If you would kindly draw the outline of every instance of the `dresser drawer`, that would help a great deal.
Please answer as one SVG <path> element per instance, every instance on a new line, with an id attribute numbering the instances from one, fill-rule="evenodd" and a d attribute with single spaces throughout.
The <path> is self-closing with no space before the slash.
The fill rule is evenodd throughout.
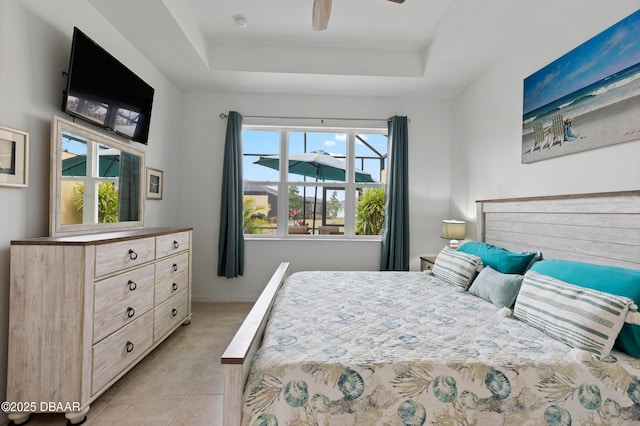
<path id="1" fill-rule="evenodd" d="M 190 232 L 186 231 L 171 234 L 156 236 L 156 258 L 160 258 L 186 250 L 189 248 Z"/>
<path id="2" fill-rule="evenodd" d="M 154 306 L 154 265 L 152 264 L 144 267 L 128 271 L 121 274 L 95 283 L 94 306 L 93 343 L 97 342 L 121 327 L 135 320 Z"/>
<path id="3" fill-rule="evenodd" d="M 154 329 L 154 341 L 156 341 L 164 336 L 168 332 L 176 326 L 182 323 L 188 314 L 188 290 L 185 289 L 156 307 L 154 315 L 154 320 L 155 324 Z"/>
<path id="4" fill-rule="evenodd" d="M 99 245 L 96 246 L 95 276 L 98 277 L 124 269 L 146 263 L 154 260 L 155 256 L 155 237 L 123 241 L 119 242 Z"/>
<path id="5" fill-rule="evenodd" d="M 156 305 L 164 301 L 173 295 L 188 287 L 188 279 L 189 253 L 188 252 L 157 262 L 155 272 L 155 303 Z"/>
<path id="6" fill-rule="evenodd" d="M 151 311 L 119 330 L 107 338 L 94 345 L 92 349 L 93 360 L 92 389 L 91 393 L 94 394 L 143 354 L 146 350 L 150 348 L 153 342 L 153 312 Z"/>

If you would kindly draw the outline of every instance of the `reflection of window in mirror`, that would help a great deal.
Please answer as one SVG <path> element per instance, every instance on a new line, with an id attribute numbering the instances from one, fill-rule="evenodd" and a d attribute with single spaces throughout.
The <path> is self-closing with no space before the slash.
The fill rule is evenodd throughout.
<path id="1" fill-rule="evenodd" d="M 62 166 L 61 189 L 60 195 L 61 199 L 60 207 L 61 211 L 61 224 L 66 225 L 83 223 L 83 212 L 84 198 L 78 200 L 76 194 L 83 189 L 86 172 L 87 144 L 85 139 L 67 132 L 62 132 Z"/>
<path id="2" fill-rule="evenodd" d="M 114 223 L 119 221 L 119 200 L 120 150 L 94 142 L 68 132 L 62 132 L 62 168 L 61 191 L 61 221 L 62 225 L 85 223 Z"/>
<path id="3" fill-rule="evenodd" d="M 52 167 L 53 196 L 56 201 L 52 207 L 52 235 L 100 230 L 104 228 L 118 229 L 142 226 L 143 206 L 142 192 L 143 188 L 142 175 L 144 168 L 144 154 L 128 145 L 70 122 L 55 117 L 54 122 L 54 157 Z"/>

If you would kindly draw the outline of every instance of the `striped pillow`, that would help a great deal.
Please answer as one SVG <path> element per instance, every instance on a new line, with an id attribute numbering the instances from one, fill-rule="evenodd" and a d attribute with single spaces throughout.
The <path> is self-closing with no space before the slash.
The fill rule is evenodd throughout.
<path id="1" fill-rule="evenodd" d="M 475 277 L 477 269 L 481 264 L 481 259 L 477 256 L 466 253 L 456 251 L 446 247 L 441 250 L 436 259 L 432 269 L 433 275 L 454 286 L 460 287 L 467 290 Z"/>
<path id="2" fill-rule="evenodd" d="M 630 307 L 634 303 L 631 299 L 574 285 L 533 271 L 527 271 L 515 304 L 514 314 L 517 318 L 530 325 L 541 330 L 552 337 L 573 347 L 590 353 L 597 358 L 602 358 L 609 354 L 622 327 Z"/>

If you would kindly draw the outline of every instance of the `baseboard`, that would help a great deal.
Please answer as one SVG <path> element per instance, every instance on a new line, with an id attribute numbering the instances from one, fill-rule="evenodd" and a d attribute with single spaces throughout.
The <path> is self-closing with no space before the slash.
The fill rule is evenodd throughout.
<path id="1" fill-rule="evenodd" d="M 234 297 L 230 298 L 225 298 L 202 296 L 192 296 L 192 302 L 195 303 L 254 303 L 258 298 L 245 297 L 235 298 Z"/>

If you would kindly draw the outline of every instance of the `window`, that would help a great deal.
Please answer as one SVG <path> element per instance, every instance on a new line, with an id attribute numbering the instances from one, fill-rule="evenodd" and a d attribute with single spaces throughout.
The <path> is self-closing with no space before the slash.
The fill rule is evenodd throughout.
<path id="1" fill-rule="evenodd" d="M 63 130 L 61 141 L 62 156 L 61 191 L 61 208 L 60 217 L 62 225 L 70 225 L 86 223 L 113 223 L 119 221 L 119 180 L 121 164 L 121 151 L 103 144 L 91 141 Z"/>
<path id="2" fill-rule="evenodd" d="M 243 126 L 244 215 L 245 233 L 263 237 L 287 237 L 330 238 L 335 235 L 347 238 L 370 238 L 381 234 L 384 217 L 384 192 L 388 154 L 388 139 L 385 129 L 314 129 Z M 280 166 L 288 160 L 289 169 Z"/>

